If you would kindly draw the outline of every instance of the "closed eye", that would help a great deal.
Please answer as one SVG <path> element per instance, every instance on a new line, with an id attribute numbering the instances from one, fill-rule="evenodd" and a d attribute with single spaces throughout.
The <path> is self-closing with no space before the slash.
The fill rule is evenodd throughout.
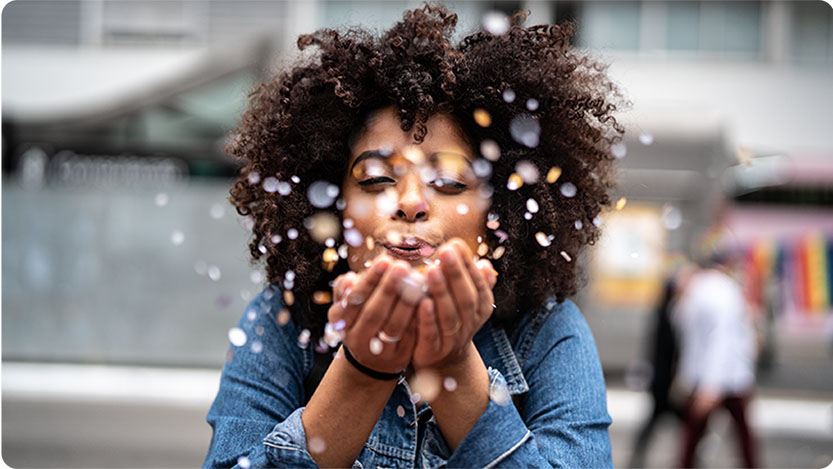
<path id="1" fill-rule="evenodd" d="M 386 177 L 374 177 L 358 182 L 359 186 L 366 186 L 375 184 L 386 183 L 391 183 L 396 182 L 392 178 Z"/>

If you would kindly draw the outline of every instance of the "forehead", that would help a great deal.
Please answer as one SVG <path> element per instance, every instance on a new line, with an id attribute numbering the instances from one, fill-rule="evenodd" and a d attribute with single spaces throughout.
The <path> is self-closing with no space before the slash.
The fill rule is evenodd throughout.
<path id="1" fill-rule="evenodd" d="M 388 107 L 372 113 L 366 121 L 361 133 L 351 149 L 353 158 L 365 150 L 373 150 L 381 148 L 389 148 L 396 151 L 410 145 L 417 144 L 413 137 L 415 130 L 405 131 L 401 130 L 401 122 L 394 108 Z M 469 147 L 464 136 L 463 131 L 451 116 L 446 114 L 435 114 L 426 121 L 427 134 L 420 144 L 424 151 L 437 150 L 455 150 L 466 153 Z"/>

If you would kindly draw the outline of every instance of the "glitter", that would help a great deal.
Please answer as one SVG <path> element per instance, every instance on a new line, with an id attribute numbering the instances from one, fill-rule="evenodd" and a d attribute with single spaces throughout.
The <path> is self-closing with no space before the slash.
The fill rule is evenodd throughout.
<path id="1" fill-rule="evenodd" d="M 167 205 L 169 198 L 167 194 L 165 193 L 157 193 L 155 197 L 155 204 L 160 207 Z"/>
<path id="2" fill-rule="evenodd" d="M 505 231 L 501 230 L 497 230 L 493 232 L 499 239 L 500 243 L 504 242 L 508 239 L 508 235 Z"/>
<path id="3" fill-rule="evenodd" d="M 240 456 L 237 460 L 237 462 L 238 466 L 242 469 L 249 469 L 251 465 L 251 463 L 249 459 L 245 456 Z"/>
<path id="4" fill-rule="evenodd" d="M 488 220 L 486 223 L 487 228 L 494 230 L 498 229 L 500 225 L 499 221 L 495 220 Z"/>
<path id="5" fill-rule="evenodd" d="M 215 265 L 210 265 L 208 268 L 207 273 L 209 278 L 214 281 L 218 281 L 221 277 L 221 272 L 219 267 Z"/>
<path id="6" fill-rule="evenodd" d="M 538 109 L 539 105 L 539 101 L 533 98 L 531 98 L 527 100 L 526 105 L 526 106 L 529 111 L 534 111 Z"/>
<path id="7" fill-rule="evenodd" d="M 577 192 L 577 189 L 575 185 L 569 182 L 563 183 L 560 188 L 560 191 L 562 195 L 569 198 L 575 196 Z"/>
<path id="8" fill-rule="evenodd" d="M 615 158 L 620 159 L 626 156 L 627 152 L 627 148 L 624 142 L 618 142 L 611 145 L 610 150 L 611 153 Z"/>
<path id="9" fill-rule="evenodd" d="M 446 377 L 443 381 L 443 386 L 446 391 L 451 392 L 455 391 L 457 387 L 457 383 L 456 380 L 452 377 Z"/>
<path id="10" fill-rule="evenodd" d="M 531 162 L 526 160 L 522 160 L 517 163 L 515 167 L 515 172 L 519 174 L 525 184 L 534 184 L 538 182 L 539 176 L 539 172 L 536 166 Z"/>
<path id="11" fill-rule="evenodd" d="M 185 239 L 184 233 L 180 231 L 174 231 L 171 236 L 171 242 L 175 245 L 177 246 L 183 244 L 183 243 Z"/>
<path id="12" fill-rule="evenodd" d="M 242 300 L 247 302 L 251 300 L 252 296 L 252 294 L 250 290 L 246 289 L 241 289 L 240 292 L 240 296 Z"/>
<path id="13" fill-rule="evenodd" d="M 282 326 L 286 325 L 289 321 L 291 316 L 289 311 L 286 309 L 282 309 L 278 314 L 276 318 L 277 322 L 280 326 Z"/>
<path id="14" fill-rule="evenodd" d="M 325 441 L 319 437 L 309 437 L 308 448 L 311 453 L 322 453 L 325 451 L 326 447 Z"/>
<path id="15" fill-rule="evenodd" d="M 258 284 L 263 281 L 264 277 L 262 273 L 261 272 L 257 270 L 253 270 L 250 274 L 250 281 L 253 283 Z"/>
<path id="16" fill-rule="evenodd" d="M 511 401 L 511 397 L 509 393 L 508 389 L 505 383 L 501 381 L 497 381 L 491 385 L 489 391 L 490 399 L 497 404 L 501 406 L 508 405 Z"/>
<path id="17" fill-rule="evenodd" d="M 290 228 L 287 232 L 287 237 L 292 240 L 296 239 L 298 236 L 298 230 L 294 228 Z"/>
<path id="18" fill-rule="evenodd" d="M 369 259 L 368 261 L 367 261 L 362 265 L 366 268 L 369 268 L 372 263 Z"/>
<path id="19" fill-rule="evenodd" d="M 354 224 L 353 220 L 349 218 L 345 218 L 342 223 L 342 226 L 346 229 L 348 229 L 353 228 Z"/>
<path id="20" fill-rule="evenodd" d="M 412 273 L 402 279 L 399 294 L 402 300 L 407 304 L 417 304 L 427 291 L 427 286 L 422 275 L 417 273 Z"/>
<path id="21" fill-rule="evenodd" d="M 395 189 L 389 188 L 376 197 L 375 203 L 376 207 L 383 216 L 389 216 L 395 214 L 399 208 L 398 203 L 398 195 Z"/>
<path id="22" fill-rule="evenodd" d="M 289 195 L 291 191 L 291 187 L 289 183 L 284 181 L 282 181 L 278 183 L 277 188 L 276 188 L 278 193 L 283 196 Z"/>
<path id="23" fill-rule="evenodd" d="M 490 114 L 486 110 L 481 108 L 474 109 L 473 115 L 474 119 L 479 126 L 484 127 L 488 127 L 491 125 L 492 121 Z"/>
<path id="24" fill-rule="evenodd" d="M 403 150 L 402 156 L 411 163 L 418 166 L 424 164 L 425 158 L 424 154 L 416 145 L 410 145 Z"/>
<path id="25" fill-rule="evenodd" d="M 240 222 L 243 227 L 247 230 L 251 231 L 254 227 L 255 223 L 251 216 L 246 216 L 242 218 Z"/>
<path id="26" fill-rule="evenodd" d="M 255 331 L 258 336 L 262 336 L 264 334 L 265 330 L 266 329 L 262 326 L 257 326 L 255 330 Z"/>
<path id="27" fill-rule="evenodd" d="M 346 259 L 348 255 L 348 246 L 345 244 L 341 244 L 337 250 L 339 257 L 343 259 Z"/>
<path id="28" fill-rule="evenodd" d="M 286 279 L 283 281 L 283 285 L 286 290 L 290 290 L 294 288 L 294 281 Z"/>
<path id="29" fill-rule="evenodd" d="M 220 219 L 224 216 L 225 212 L 225 208 L 221 203 L 214 203 L 211 207 L 209 212 L 212 219 Z"/>
<path id="30" fill-rule="evenodd" d="M 271 176 L 264 179 L 262 186 L 266 192 L 273 193 L 277 191 L 277 187 L 279 182 L 277 178 Z"/>
<path id="31" fill-rule="evenodd" d="M 304 224 L 307 228 L 313 240 L 319 243 L 323 243 L 329 238 L 334 238 L 340 236 L 340 226 L 338 218 L 332 213 L 328 212 L 319 212 L 305 219 Z"/>
<path id="32" fill-rule="evenodd" d="M 415 373 L 412 378 L 408 380 L 409 387 L 414 393 L 419 395 L 426 400 L 431 401 L 440 393 L 442 384 L 440 376 L 433 372 L 426 370 L 422 370 Z"/>
<path id="33" fill-rule="evenodd" d="M 564 251 L 560 251 L 560 255 L 566 260 L 564 261 L 571 262 L 571 260 L 572 260 L 569 254 Z"/>
<path id="34" fill-rule="evenodd" d="M 303 329 L 300 333 L 297 339 L 298 345 L 303 347 L 304 349 L 309 342 L 311 337 L 311 332 L 307 329 Z"/>
<path id="35" fill-rule="evenodd" d="M 248 321 L 253 321 L 255 320 L 257 316 L 257 312 L 253 310 L 248 310 L 246 316 Z"/>
<path id="36" fill-rule="evenodd" d="M 411 393 L 409 397 L 409 401 L 413 404 L 415 404 L 419 402 L 422 399 L 419 393 Z"/>
<path id="37" fill-rule="evenodd" d="M 581 230 L 583 227 L 583 223 L 581 220 L 577 220 L 574 222 L 574 226 L 576 230 Z"/>
<path id="38" fill-rule="evenodd" d="M 492 258 L 492 259 L 496 260 L 500 259 L 505 252 L 505 247 L 503 246 L 499 246 L 493 251 Z"/>
<path id="39" fill-rule="evenodd" d="M 401 233 L 397 231 L 389 231 L 385 237 L 387 242 L 392 245 L 398 245 L 403 242 L 403 237 Z M 412 239 L 414 237 L 409 237 Z"/>
<path id="40" fill-rule="evenodd" d="M 259 341 L 253 341 L 250 347 L 250 349 L 253 353 L 258 354 L 256 353 L 261 353 L 263 349 L 263 343 Z"/>
<path id="41" fill-rule="evenodd" d="M 257 172 L 251 172 L 247 177 L 248 182 L 253 185 L 258 183 L 260 180 L 260 174 Z"/>
<path id="42" fill-rule="evenodd" d="M 370 338 L 369 346 L 370 352 L 374 355 L 380 355 L 383 350 L 383 344 L 381 340 L 376 337 Z"/>
<path id="43" fill-rule="evenodd" d="M 626 197 L 622 197 L 617 201 L 616 206 L 616 210 L 618 211 L 622 210 L 625 206 L 627 202 L 627 201 Z"/>
<path id="44" fill-rule="evenodd" d="M 557 181 L 560 176 L 562 172 L 561 168 L 560 168 L 556 166 L 550 168 L 548 172 L 547 171 L 546 179 L 548 183 L 553 183 Z"/>
<path id="45" fill-rule="evenodd" d="M 511 89 L 507 89 L 503 91 L 502 96 L 503 100 L 507 103 L 511 103 L 515 100 L 516 96 L 515 92 Z"/>
<path id="46" fill-rule="evenodd" d="M 363 242 L 363 238 L 360 232 L 356 228 L 352 228 L 345 231 L 344 234 L 345 241 L 351 246 L 356 247 L 360 246 Z"/>
<path id="47" fill-rule="evenodd" d="M 295 300 L 294 293 L 291 291 L 285 291 L 283 294 L 284 302 L 287 306 L 291 306 L 293 305 Z"/>
<path id="48" fill-rule="evenodd" d="M 398 417 L 403 418 L 405 415 L 405 410 L 403 406 L 399 405 L 400 406 L 397 406 L 396 412 Z"/>
<path id="49" fill-rule="evenodd" d="M 284 275 L 285 278 L 289 280 L 294 280 L 296 277 L 296 275 L 294 271 L 292 270 L 287 270 Z"/>
<path id="50" fill-rule="evenodd" d="M 662 212 L 661 219 L 663 224 L 666 229 L 671 230 L 676 230 L 681 226 L 682 222 L 682 215 L 680 210 L 676 207 L 672 205 L 668 204 L 664 204 L 662 208 Z"/>
<path id="51" fill-rule="evenodd" d="M 334 323 L 332 328 L 336 331 L 341 331 L 345 329 L 346 325 L 346 321 L 344 319 L 340 319 Z"/>
<path id="52" fill-rule="evenodd" d="M 343 198 L 339 198 L 336 202 L 336 206 L 337 210 L 342 211 L 346 208 L 346 202 Z"/>
<path id="53" fill-rule="evenodd" d="M 546 247 L 550 246 L 551 243 L 547 235 L 541 232 L 537 232 L 535 235 L 536 240 L 541 246 Z"/>
<path id="54" fill-rule="evenodd" d="M 195 272 L 199 275 L 205 275 L 207 272 L 208 266 L 206 262 L 204 261 L 199 261 L 195 262 L 194 267 Z"/>
<path id="55" fill-rule="evenodd" d="M 473 162 L 473 169 L 475 174 L 478 178 L 485 179 L 489 178 L 491 174 L 492 170 L 492 165 L 488 160 L 484 159 L 478 159 Z"/>
<path id="56" fill-rule="evenodd" d="M 282 241 L 282 237 L 281 236 L 276 234 L 277 235 L 274 235 L 270 238 L 273 244 L 278 244 Z"/>
<path id="57" fill-rule="evenodd" d="M 326 247 L 334 247 L 335 243 L 335 242 L 334 238 L 330 237 L 328 237 L 325 241 L 324 243 Z"/>
<path id="58" fill-rule="evenodd" d="M 463 215 L 467 214 L 469 212 L 469 208 L 468 205 L 462 203 L 457 205 L 456 210 L 458 214 Z"/>
<path id="59" fill-rule="evenodd" d="M 296 184 L 300 183 L 300 179 L 297 175 L 293 175 L 292 177 L 291 175 L 291 181 Z"/>
<path id="60" fill-rule="evenodd" d="M 538 145 L 540 138 L 540 123 L 533 116 L 524 113 L 513 117 L 510 123 L 510 134 L 516 142 L 533 149 Z"/>
<path id="61" fill-rule="evenodd" d="M 603 221 L 603 220 L 601 217 L 598 216 L 594 217 L 594 218 L 592 222 L 596 227 L 600 227 L 602 225 Z"/>
<path id="62" fill-rule="evenodd" d="M 639 139 L 642 144 L 647 146 L 652 144 L 654 140 L 652 133 L 642 131 L 639 136 Z"/>
<path id="63" fill-rule="evenodd" d="M 528 212 L 525 212 L 524 214 L 524 218 L 527 220 L 531 220 L 532 216 L 533 217 L 532 213 Z"/>
<path id="64" fill-rule="evenodd" d="M 537 213 L 539 210 L 539 206 L 536 200 L 535 200 L 531 198 L 526 201 L 526 205 L 527 209 L 530 213 Z"/>
<path id="65" fill-rule="evenodd" d="M 516 190 L 523 185 L 523 181 L 521 176 L 516 173 L 512 173 L 509 177 L 507 181 L 507 188 L 512 191 Z"/>
<path id="66" fill-rule="evenodd" d="M 247 341 L 247 337 L 246 332 L 239 328 L 235 327 L 228 330 L 228 338 L 231 344 L 239 347 L 244 345 Z"/>
<path id="67" fill-rule="evenodd" d="M 307 191 L 307 198 L 314 207 L 319 208 L 326 208 L 332 205 L 333 202 L 339 191 L 338 187 L 326 181 L 314 181 L 309 187 Z"/>
<path id="68" fill-rule="evenodd" d="M 498 160 L 500 156 L 500 149 L 498 144 L 494 140 L 486 139 L 481 142 L 480 147 L 480 151 L 483 157 L 490 161 L 494 162 Z"/>
<path id="69" fill-rule="evenodd" d="M 263 245 L 262 244 L 258 246 L 258 251 L 263 254 L 264 254 L 267 252 L 267 248 Z"/>
<path id="70" fill-rule="evenodd" d="M 333 248 L 326 248 L 322 255 L 322 265 L 325 270 L 330 271 L 334 268 L 339 258 L 337 250 Z"/>
<path id="71" fill-rule="evenodd" d="M 477 255 L 481 257 L 483 257 L 487 255 L 488 251 L 488 245 L 484 243 L 480 243 L 477 250 Z"/>
<path id="72" fill-rule="evenodd" d="M 505 34 L 508 30 L 510 26 L 509 20 L 504 13 L 497 11 L 489 11 L 482 16 L 482 25 L 484 29 L 493 35 L 498 36 Z"/>
<path id="73" fill-rule="evenodd" d="M 328 304 L 332 302 L 332 294 L 327 291 L 315 291 L 313 294 L 313 302 L 317 304 Z"/>

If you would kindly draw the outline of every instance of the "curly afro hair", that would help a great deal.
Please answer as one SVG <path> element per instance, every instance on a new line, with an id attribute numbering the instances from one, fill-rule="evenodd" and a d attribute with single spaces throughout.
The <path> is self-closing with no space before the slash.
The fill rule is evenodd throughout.
<path id="1" fill-rule="evenodd" d="M 341 32 L 327 28 L 298 38 L 300 50 L 315 46 L 313 53 L 251 92 L 249 105 L 226 151 L 245 163 L 229 197 L 240 215 L 250 217 L 252 237 L 249 245 L 253 264 L 264 260 L 268 283 L 282 286 L 293 321 L 319 339 L 326 321 L 327 293 L 334 278 L 348 269 L 345 259 L 321 263 L 325 248 L 304 229 L 304 220 L 320 211 L 306 199 L 310 184 L 323 180 L 340 188 L 350 155 L 350 140 L 372 111 L 391 106 L 398 110 L 402 131 L 414 130 L 417 141 L 425 137 L 427 120 L 436 113 L 452 114 L 476 149 L 489 139 L 501 150 L 489 178 L 493 191 L 490 219 L 499 222 L 499 230 L 486 230 L 495 268 L 501 273 L 495 291 L 497 306 L 492 321 L 511 330 L 526 311 L 538 310 L 550 296 L 560 301 L 576 293 L 581 280 L 577 259 L 585 246 L 599 239 L 597 216 L 611 202 L 608 193 L 614 182 L 614 166 L 609 147 L 623 138 L 624 129 L 611 114 L 627 103 L 605 72 L 606 66 L 572 49 L 573 24 L 525 26 L 526 12 L 515 14 L 505 35 L 476 32 L 455 45 L 450 40 L 458 18 L 444 7 L 428 5 L 404 13 L 403 19 L 380 37 L 359 28 Z M 539 138 L 513 137 L 513 121 L 540 126 Z M 507 180 L 515 171 L 527 174 L 537 168 L 538 182 L 528 180 L 518 188 L 507 187 Z M 492 121 L 487 128 L 475 123 L 474 110 L 486 110 Z M 538 212 L 526 220 L 527 199 L 537 200 Z M 325 209 L 340 219 L 339 204 Z M 278 180 L 283 190 L 274 190 Z"/>

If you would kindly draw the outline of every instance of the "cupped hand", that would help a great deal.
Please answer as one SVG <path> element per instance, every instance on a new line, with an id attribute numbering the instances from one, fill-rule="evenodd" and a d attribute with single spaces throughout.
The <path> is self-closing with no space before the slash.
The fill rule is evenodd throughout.
<path id="1" fill-rule="evenodd" d="M 414 368 L 441 368 L 461 363 L 474 335 L 492 314 L 494 301 L 492 289 L 496 282 L 496 273 L 488 260 L 482 259 L 476 262 L 473 254 L 464 241 L 455 238 L 441 246 L 438 251 L 440 263 L 427 268 L 425 273 L 429 296 L 421 301 L 417 310 L 417 338 L 413 354 Z"/>
<path id="2" fill-rule="evenodd" d="M 419 298 L 402 293 L 403 280 L 410 274 L 409 265 L 403 261 L 394 261 L 384 254 L 374 259 L 369 268 L 361 274 L 350 272 L 337 278 L 334 284 L 334 302 L 328 312 L 328 319 L 334 328 L 343 332 L 343 342 L 356 360 L 367 368 L 384 373 L 397 373 L 406 368 L 411 359 L 417 335 L 415 313 Z"/>

